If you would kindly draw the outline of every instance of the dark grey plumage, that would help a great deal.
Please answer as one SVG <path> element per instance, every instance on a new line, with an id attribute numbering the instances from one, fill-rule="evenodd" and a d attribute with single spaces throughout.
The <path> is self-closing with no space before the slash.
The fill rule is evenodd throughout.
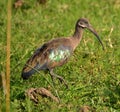
<path id="1" fill-rule="evenodd" d="M 83 31 L 86 28 L 92 32 L 97 38 L 102 46 L 104 49 L 104 47 L 97 33 L 92 27 L 89 23 L 87 19 L 83 18 L 82 18 L 78 20 L 75 27 L 75 31 L 73 35 L 73 36 L 65 38 L 60 38 L 54 39 L 46 43 L 36 50 L 29 60 L 27 62 L 24 67 L 22 71 L 22 77 L 23 79 L 27 79 L 33 74 L 36 72 L 35 69 L 39 70 L 43 70 L 48 69 L 52 78 L 54 77 L 58 78 L 62 83 L 62 81 L 66 84 L 64 80 L 61 76 L 56 75 L 53 73 L 53 69 L 58 66 L 60 66 L 66 63 L 70 56 L 71 56 L 75 49 L 78 45 L 82 37 Z"/>

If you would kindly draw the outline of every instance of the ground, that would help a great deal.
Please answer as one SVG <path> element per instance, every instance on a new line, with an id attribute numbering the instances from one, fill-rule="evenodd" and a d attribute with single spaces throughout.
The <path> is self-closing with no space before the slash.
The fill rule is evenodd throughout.
<path id="1" fill-rule="evenodd" d="M 106 0 L 102 1 L 96 0 L 93 1 L 89 0 L 46 0 L 47 3 L 41 4 L 36 0 L 24 0 L 22 6 L 17 8 L 12 7 L 12 25 L 11 48 L 11 77 L 10 82 L 11 96 L 10 94 L 11 102 L 11 112 L 41 112 L 39 111 L 47 112 L 74 112 L 79 111 L 80 107 L 84 106 L 88 106 L 92 108 L 98 112 L 120 112 L 120 50 L 120 30 L 119 32 L 120 24 L 120 4 L 119 0 Z M 49 84 L 52 84 L 52 81 L 47 71 L 43 72 L 37 73 L 29 79 L 24 82 L 21 77 L 21 72 L 24 65 L 26 61 L 33 53 L 35 49 L 39 47 L 45 42 L 54 38 L 60 37 L 65 37 L 73 35 L 76 21 L 82 17 L 87 18 L 98 33 L 105 47 L 104 51 L 101 46 L 93 34 L 86 30 L 85 31 L 82 39 L 79 45 L 70 59 L 68 63 L 61 67 L 56 68 L 54 72 L 64 77 L 70 87 L 67 90 L 64 85 L 56 81 L 54 88 Z M 7 11 L 7 0 L 0 1 L 0 13 L 1 11 L 0 20 L 0 72 L 5 74 L 6 54 L 6 33 Z M 25 97 L 25 91 L 30 88 L 44 87 L 47 88 L 56 96 L 56 90 L 61 100 L 60 104 L 57 103 L 47 98 L 42 98 L 38 104 L 36 104 Z M 0 89 L 0 98 L 1 108 L 3 112 L 5 111 L 5 97 L 2 86 Z"/>

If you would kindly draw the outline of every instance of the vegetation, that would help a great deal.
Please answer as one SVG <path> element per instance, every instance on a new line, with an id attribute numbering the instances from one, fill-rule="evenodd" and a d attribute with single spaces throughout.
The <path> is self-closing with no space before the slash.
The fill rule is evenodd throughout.
<path id="1" fill-rule="evenodd" d="M 35 0 L 25 0 L 22 6 L 18 8 L 13 7 L 12 12 L 12 21 L 11 56 L 11 83 L 10 87 L 11 91 L 11 112 L 41 112 L 39 111 L 48 112 L 68 112 L 74 112 L 78 111 L 81 106 L 87 105 L 92 108 L 98 112 L 120 112 L 120 48 L 120 30 L 119 32 L 120 24 L 120 4 L 119 0 L 106 0 L 102 1 L 96 0 L 93 1 L 89 0 L 49 0 L 44 4 L 40 4 Z M 67 90 L 62 83 L 61 85 L 57 80 L 55 87 L 61 99 L 61 103 L 59 104 L 49 99 L 45 98 L 41 99 L 39 103 L 35 105 L 32 101 L 25 97 L 25 92 L 28 88 L 35 87 L 42 87 L 49 88 L 52 93 L 56 95 L 54 90 L 49 84 L 43 76 L 44 75 L 51 84 L 52 82 L 48 72 L 41 71 L 39 74 L 37 73 L 28 80 L 23 81 L 21 77 L 21 71 L 27 59 L 31 56 L 35 49 L 41 46 L 45 42 L 54 38 L 59 37 L 65 37 L 69 36 L 73 34 L 76 21 L 82 17 L 88 18 L 93 27 L 97 30 L 105 46 L 105 50 L 103 51 L 95 36 L 88 31 L 84 31 L 83 39 L 82 40 L 67 64 L 55 69 L 55 73 L 56 73 L 64 77 L 70 87 Z M 0 71 L 5 73 L 6 55 L 6 25 L 7 15 L 6 10 L 7 4 L 7 0 L 0 0 L 0 12 L 1 10 L 0 19 Z M 6 111 L 5 110 L 5 96 L 2 87 L 0 87 L 0 103 L 2 108 L 2 112 Z"/>

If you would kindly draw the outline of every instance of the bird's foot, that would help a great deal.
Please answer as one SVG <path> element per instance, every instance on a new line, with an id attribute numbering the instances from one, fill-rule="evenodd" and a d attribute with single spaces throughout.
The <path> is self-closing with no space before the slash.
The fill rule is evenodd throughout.
<path id="1" fill-rule="evenodd" d="M 58 78 L 60 82 L 64 84 L 66 87 L 67 89 L 68 87 L 68 86 L 66 82 L 63 77 L 56 75 L 56 78 Z"/>
<path id="2" fill-rule="evenodd" d="M 63 77 L 60 76 L 53 73 L 53 70 L 50 70 L 50 74 L 52 78 L 53 82 L 54 82 L 54 78 L 60 79 L 59 80 L 62 84 L 63 82 L 66 87 L 67 89 L 68 87 L 68 86 L 66 82 Z"/>

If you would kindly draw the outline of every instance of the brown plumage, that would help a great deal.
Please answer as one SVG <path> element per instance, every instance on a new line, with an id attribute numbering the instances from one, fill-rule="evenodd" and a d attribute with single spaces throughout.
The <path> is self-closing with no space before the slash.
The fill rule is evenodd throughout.
<path id="1" fill-rule="evenodd" d="M 62 77 L 57 75 L 53 73 L 53 69 L 58 66 L 60 66 L 66 63 L 70 56 L 71 56 L 75 49 L 78 45 L 81 39 L 83 34 L 83 31 L 86 27 L 89 30 L 96 36 L 103 48 L 104 50 L 104 47 L 97 33 L 96 32 L 89 23 L 87 19 L 83 18 L 82 18 L 78 20 L 75 27 L 75 31 L 73 35 L 73 36 L 66 38 L 60 38 L 54 39 L 44 44 L 34 52 L 33 56 L 28 60 L 24 67 L 22 71 L 22 78 L 24 79 L 28 79 L 29 77 L 30 76 L 36 72 L 36 70 L 41 70 L 48 69 L 52 78 L 54 77 L 58 78 L 61 82 L 63 81 L 66 85 L 66 83 Z"/>

